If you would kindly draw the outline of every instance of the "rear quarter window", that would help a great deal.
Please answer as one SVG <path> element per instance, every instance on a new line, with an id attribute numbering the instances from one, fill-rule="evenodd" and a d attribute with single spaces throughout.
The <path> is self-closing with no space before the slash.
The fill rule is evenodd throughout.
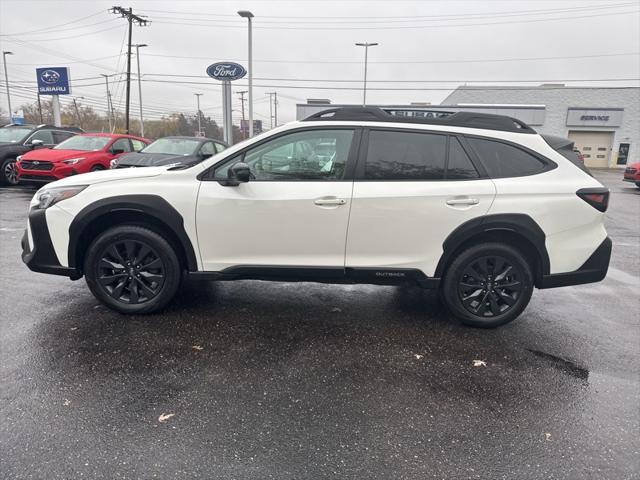
<path id="1" fill-rule="evenodd" d="M 546 169 L 547 165 L 540 159 L 522 149 L 502 142 L 472 137 L 468 137 L 467 140 L 481 161 L 488 174 L 492 178 L 502 178 L 526 176 L 542 172 Z"/>

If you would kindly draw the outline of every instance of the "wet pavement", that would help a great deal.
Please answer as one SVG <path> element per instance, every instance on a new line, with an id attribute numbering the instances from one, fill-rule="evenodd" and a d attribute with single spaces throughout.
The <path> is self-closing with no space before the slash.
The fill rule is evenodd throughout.
<path id="1" fill-rule="evenodd" d="M 433 293 L 415 288 L 274 283 L 255 281 L 190 284 L 163 315 L 126 317 L 107 310 L 93 298 L 83 282 L 29 272 L 19 259 L 19 246 L 32 189 L 0 189 L 0 319 L 0 479 L 137 478 L 312 479 L 333 478 L 458 479 L 631 479 L 640 477 L 640 189 L 620 181 L 621 172 L 599 172 L 595 175 L 613 190 L 606 228 L 615 243 L 610 273 L 603 283 L 534 292 L 532 302 L 518 321 L 490 331 L 466 328 L 449 318 Z"/>

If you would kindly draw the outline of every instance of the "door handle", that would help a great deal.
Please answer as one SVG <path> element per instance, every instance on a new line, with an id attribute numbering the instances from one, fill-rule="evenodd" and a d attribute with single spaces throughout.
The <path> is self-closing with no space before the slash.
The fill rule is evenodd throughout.
<path id="1" fill-rule="evenodd" d="M 314 204 L 320 206 L 336 206 L 343 205 L 347 204 L 346 199 L 333 197 L 325 197 L 323 198 L 319 198 L 314 201 Z"/>
<path id="2" fill-rule="evenodd" d="M 473 198 L 461 198 L 457 199 L 451 199 L 446 201 L 446 204 L 451 206 L 462 205 L 476 205 L 479 203 L 479 199 Z"/>

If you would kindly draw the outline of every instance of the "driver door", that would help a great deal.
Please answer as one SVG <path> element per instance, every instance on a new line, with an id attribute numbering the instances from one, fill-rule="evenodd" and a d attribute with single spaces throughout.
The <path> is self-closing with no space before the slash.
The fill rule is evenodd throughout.
<path id="1" fill-rule="evenodd" d="M 344 272 L 346 238 L 352 190 L 352 174 L 360 131 L 353 128 L 331 127 L 290 132 L 269 139 L 242 151 L 211 169 L 203 180 L 199 192 L 196 215 L 199 249 L 205 271 L 220 271 L 232 267 L 253 267 L 257 268 L 284 267 L 332 268 Z M 247 163 L 251 170 L 251 180 L 236 186 L 225 186 L 231 165 L 241 161 Z M 323 144 L 323 156 L 314 151 L 319 144 Z M 327 145 L 333 145 L 333 152 L 328 159 Z"/>

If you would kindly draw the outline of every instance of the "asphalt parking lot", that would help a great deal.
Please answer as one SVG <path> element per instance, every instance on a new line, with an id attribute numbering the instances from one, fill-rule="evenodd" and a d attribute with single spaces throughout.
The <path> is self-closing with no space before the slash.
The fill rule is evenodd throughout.
<path id="1" fill-rule="evenodd" d="M 472 479 L 631 479 L 640 476 L 640 189 L 621 181 L 621 172 L 596 172 L 596 176 L 613 191 L 606 225 L 615 245 L 609 275 L 603 283 L 534 292 L 532 302 L 520 319 L 498 330 L 467 329 L 449 318 L 433 293 L 411 288 L 273 283 L 250 281 L 189 285 L 162 315 L 126 317 L 101 307 L 81 281 L 32 273 L 21 263 L 19 242 L 33 188 L 0 188 L 0 293 L 0 477 L 9 479 L 134 478 L 314 479 L 323 478 Z"/>

